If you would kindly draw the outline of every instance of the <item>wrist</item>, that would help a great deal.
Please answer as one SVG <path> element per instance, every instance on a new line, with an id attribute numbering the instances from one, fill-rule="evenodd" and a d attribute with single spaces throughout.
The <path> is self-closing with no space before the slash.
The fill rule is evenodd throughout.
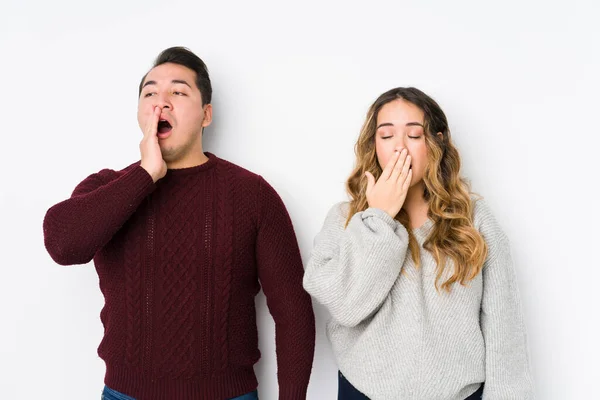
<path id="1" fill-rule="evenodd" d="M 151 169 L 146 166 L 142 164 L 141 166 L 150 176 L 154 183 L 155 183 L 160 179 L 157 173 L 153 172 Z"/>

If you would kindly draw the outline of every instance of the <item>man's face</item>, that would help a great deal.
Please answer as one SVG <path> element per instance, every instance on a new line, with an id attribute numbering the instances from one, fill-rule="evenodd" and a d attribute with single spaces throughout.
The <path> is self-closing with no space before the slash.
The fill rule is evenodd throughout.
<path id="1" fill-rule="evenodd" d="M 199 145 L 201 150 L 202 128 L 210 124 L 212 117 L 212 106 L 208 104 L 203 106 L 202 96 L 195 82 L 196 78 L 195 72 L 179 64 L 167 63 L 153 68 L 145 77 L 139 99 L 137 117 L 140 128 L 144 130 L 153 114 L 155 107 L 160 107 L 161 111 L 160 121 L 158 125 L 158 138 L 163 158 L 167 164 L 182 161 Z"/>

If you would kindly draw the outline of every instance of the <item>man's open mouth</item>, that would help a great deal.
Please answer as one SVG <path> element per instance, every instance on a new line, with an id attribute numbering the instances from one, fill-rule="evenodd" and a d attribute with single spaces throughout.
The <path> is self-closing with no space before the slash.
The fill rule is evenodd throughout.
<path id="1" fill-rule="evenodd" d="M 171 125 L 168 121 L 164 120 L 160 120 L 158 123 L 158 125 L 157 130 L 159 134 L 162 134 L 167 133 L 172 130 L 172 126 Z"/>

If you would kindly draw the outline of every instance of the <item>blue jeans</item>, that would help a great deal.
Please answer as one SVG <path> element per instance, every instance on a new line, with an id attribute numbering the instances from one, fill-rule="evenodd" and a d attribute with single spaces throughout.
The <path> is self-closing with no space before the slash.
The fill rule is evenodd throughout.
<path id="1" fill-rule="evenodd" d="M 102 395 L 101 400 L 136 400 L 131 397 L 111 389 L 107 386 L 105 386 Z M 248 393 L 244 395 L 236 397 L 229 400 L 258 400 L 258 395 L 257 391 L 253 391 L 255 392 Z"/>
<path id="2" fill-rule="evenodd" d="M 369 398 L 362 393 L 357 389 L 345 378 L 341 372 L 338 372 L 338 400 L 369 400 Z M 465 400 L 478 400 L 482 398 L 483 392 L 483 384 L 479 389 Z"/>

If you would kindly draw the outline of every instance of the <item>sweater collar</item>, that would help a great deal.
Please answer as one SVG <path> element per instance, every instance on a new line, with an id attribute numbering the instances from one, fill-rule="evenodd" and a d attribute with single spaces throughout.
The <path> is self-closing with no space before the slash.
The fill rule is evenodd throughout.
<path id="1" fill-rule="evenodd" d="M 177 177 L 191 175 L 203 172 L 209 170 L 218 164 L 219 158 L 213 154 L 209 152 L 204 153 L 209 159 L 204 163 L 196 166 L 184 168 L 172 169 L 167 169 L 167 176 Z"/>
<path id="2" fill-rule="evenodd" d="M 420 242 L 424 242 L 429 234 L 431 229 L 433 226 L 433 221 L 429 218 L 428 218 L 425 223 L 424 223 L 419 227 L 415 229 L 413 229 L 413 233 L 418 240 Z"/>

